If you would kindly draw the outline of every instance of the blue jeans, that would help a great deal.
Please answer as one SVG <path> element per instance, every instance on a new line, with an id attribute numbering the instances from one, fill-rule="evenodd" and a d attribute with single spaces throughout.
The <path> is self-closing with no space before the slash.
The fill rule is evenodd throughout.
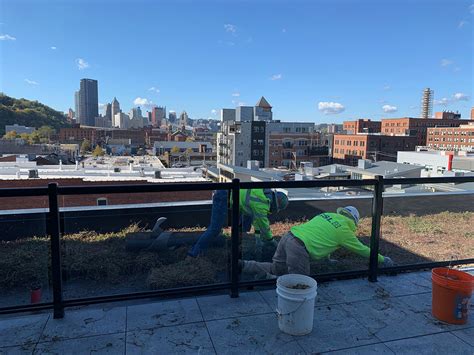
<path id="1" fill-rule="evenodd" d="M 202 234 L 189 252 L 188 255 L 195 257 L 207 250 L 209 246 L 214 240 L 218 238 L 222 230 L 226 223 L 227 218 L 228 190 L 218 190 L 213 193 L 212 203 L 211 220 L 209 225 L 205 232 Z M 250 229 L 252 224 L 252 217 L 247 215 L 242 215 L 241 225 L 243 230 L 247 233 Z"/>

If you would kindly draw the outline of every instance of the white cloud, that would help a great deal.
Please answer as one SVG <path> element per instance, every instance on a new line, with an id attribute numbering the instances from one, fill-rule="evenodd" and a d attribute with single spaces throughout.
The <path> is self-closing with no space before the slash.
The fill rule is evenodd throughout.
<path id="1" fill-rule="evenodd" d="M 88 68 L 90 67 L 89 63 L 84 60 L 83 58 L 79 58 L 75 60 L 79 70 L 83 70 Z"/>
<path id="2" fill-rule="evenodd" d="M 455 93 L 453 96 L 453 100 L 456 101 L 469 101 L 469 96 L 463 93 L 458 92 L 460 93 Z"/>
<path id="3" fill-rule="evenodd" d="M 145 98 L 137 97 L 133 102 L 134 105 L 139 106 L 150 107 L 154 105 L 152 101 Z"/>
<path id="4" fill-rule="evenodd" d="M 237 106 L 244 106 L 247 104 L 244 102 L 238 102 Z"/>
<path id="5" fill-rule="evenodd" d="M 39 83 L 35 81 L 28 79 L 24 79 L 25 82 L 30 85 L 39 85 Z"/>
<path id="6" fill-rule="evenodd" d="M 106 104 L 102 103 L 99 103 L 98 106 L 100 110 L 103 110 L 105 108 Z"/>
<path id="7" fill-rule="evenodd" d="M 474 4 L 472 4 L 469 6 L 470 12 L 472 14 L 474 14 Z"/>
<path id="8" fill-rule="evenodd" d="M 391 90 L 391 86 L 387 84 L 383 86 L 383 90 L 386 91 L 387 91 Z"/>
<path id="9" fill-rule="evenodd" d="M 382 106 L 382 111 L 383 109 L 384 113 L 392 113 L 397 112 L 398 108 L 397 107 L 392 105 L 387 104 Z"/>
<path id="10" fill-rule="evenodd" d="M 51 46 L 50 49 L 55 50 L 58 48 L 55 46 Z"/>
<path id="11" fill-rule="evenodd" d="M 419 109 L 419 106 L 415 105 L 411 105 L 409 108 L 413 110 L 415 109 Z"/>
<path id="12" fill-rule="evenodd" d="M 452 60 L 446 59 L 442 59 L 440 63 L 441 65 L 441 66 L 445 67 L 453 64 L 454 62 Z"/>
<path id="13" fill-rule="evenodd" d="M 448 98 L 445 97 L 439 100 L 434 100 L 434 104 L 437 105 L 442 105 L 446 106 L 452 101 Z"/>
<path id="14" fill-rule="evenodd" d="M 344 111 L 345 107 L 341 104 L 336 102 L 319 102 L 318 105 L 318 110 L 322 112 L 322 113 L 326 115 L 333 114 L 338 114 Z"/>
<path id="15" fill-rule="evenodd" d="M 147 90 L 152 91 L 158 93 L 160 93 L 160 90 L 156 87 L 153 86 L 151 87 Z"/>
<path id="16" fill-rule="evenodd" d="M 461 28 L 470 23 L 467 21 L 461 20 L 458 25 L 458 28 Z"/>
<path id="17" fill-rule="evenodd" d="M 16 38 L 8 34 L 0 34 L 0 40 L 5 41 L 3 40 L 8 40 L 15 41 L 16 39 Z"/>
<path id="18" fill-rule="evenodd" d="M 270 79 L 271 80 L 278 80 L 282 79 L 282 74 L 275 74 L 271 76 Z"/>
<path id="19" fill-rule="evenodd" d="M 233 33 L 231 34 L 236 35 L 237 29 L 237 27 L 235 25 L 231 24 L 224 24 L 224 28 L 226 32 Z"/>
<path id="20" fill-rule="evenodd" d="M 216 115 L 217 111 L 216 109 L 212 109 L 211 112 L 213 115 Z"/>
<path id="21" fill-rule="evenodd" d="M 236 97 L 240 97 L 240 92 L 235 92 L 231 94 L 233 95 L 231 96 Z"/>
<path id="22" fill-rule="evenodd" d="M 470 99 L 470 97 L 464 93 L 458 92 L 459 93 L 454 93 L 451 98 L 449 98 L 445 97 L 439 100 L 434 100 L 434 104 L 437 105 L 447 106 L 453 103 L 453 102 L 462 101 L 469 101 Z"/>
<path id="23" fill-rule="evenodd" d="M 225 41 L 219 40 L 218 43 L 222 45 L 233 46 L 235 45 L 235 42 L 229 41 Z"/>

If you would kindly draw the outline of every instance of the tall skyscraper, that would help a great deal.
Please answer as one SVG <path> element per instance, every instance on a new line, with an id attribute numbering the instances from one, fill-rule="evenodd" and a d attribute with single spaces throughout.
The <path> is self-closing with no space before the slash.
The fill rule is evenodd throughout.
<path id="1" fill-rule="evenodd" d="M 168 117 L 168 118 L 171 124 L 172 123 L 176 123 L 177 119 L 177 116 L 175 111 L 170 111 Z"/>
<path id="2" fill-rule="evenodd" d="M 84 78 L 80 80 L 80 89 L 76 95 L 76 106 L 78 102 L 78 116 L 77 114 L 78 122 L 82 125 L 91 126 L 95 126 L 95 118 L 99 116 L 98 107 L 98 84 L 97 80 L 89 79 Z"/>
<path id="3" fill-rule="evenodd" d="M 180 126 L 187 126 L 188 124 L 188 119 L 189 119 L 188 115 L 186 111 L 184 111 L 180 114 L 180 118 L 179 122 Z"/>
<path id="4" fill-rule="evenodd" d="M 166 117 L 166 107 L 162 107 L 158 106 L 159 107 L 153 107 L 151 113 L 151 123 L 153 126 L 154 127 L 160 127 Z"/>
<path id="5" fill-rule="evenodd" d="M 255 106 L 254 109 L 254 120 L 259 121 L 272 121 L 272 107 L 264 97 L 262 96 Z"/>
<path id="6" fill-rule="evenodd" d="M 118 127 L 120 126 L 120 122 L 116 120 L 116 114 L 121 112 L 120 107 L 120 105 L 115 96 L 111 104 L 111 111 L 112 123 L 112 127 Z"/>
<path id="7" fill-rule="evenodd" d="M 75 94 L 75 115 L 76 121 L 79 121 L 80 103 L 79 102 L 79 91 L 76 91 Z"/>
<path id="8" fill-rule="evenodd" d="M 433 117 L 432 116 L 433 100 L 434 91 L 429 88 L 425 88 L 423 92 L 421 106 L 421 118 L 425 118 L 424 119 Z"/>
<path id="9" fill-rule="evenodd" d="M 105 109 L 105 114 L 104 116 L 107 120 L 112 121 L 112 111 L 111 113 L 112 105 L 109 103 L 107 103 Z"/>

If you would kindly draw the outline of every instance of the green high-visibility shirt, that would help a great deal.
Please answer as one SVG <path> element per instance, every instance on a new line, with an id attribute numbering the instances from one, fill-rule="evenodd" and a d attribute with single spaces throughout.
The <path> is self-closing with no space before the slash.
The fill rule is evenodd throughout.
<path id="1" fill-rule="evenodd" d="M 308 222 L 292 227 L 291 232 L 294 236 L 302 240 L 309 254 L 312 259 L 321 259 L 326 257 L 339 248 L 343 247 L 357 254 L 368 258 L 370 255 L 370 248 L 360 242 L 356 235 L 356 225 L 352 219 L 336 213 L 323 213 L 316 216 Z M 384 262 L 384 257 L 378 254 L 378 263 Z"/>
<path id="2" fill-rule="evenodd" d="M 270 213 L 270 201 L 264 193 L 263 189 L 251 189 L 247 190 L 241 189 L 239 196 L 239 202 L 240 212 L 249 216 L 252 218 L 252 224 L 257 234 L 260 233 L 261 238 L 266 239 L 271 239 L 273 238 L 268 217 Z"/>

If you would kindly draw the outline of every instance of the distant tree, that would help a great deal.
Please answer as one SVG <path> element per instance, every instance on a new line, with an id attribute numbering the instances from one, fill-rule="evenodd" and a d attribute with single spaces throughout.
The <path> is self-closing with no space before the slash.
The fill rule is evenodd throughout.
<path id="1" fill-rule="evenodd" d="M 192 137 L 188 137 L 187 139 L 186 137 L 186 142 L 194 142 L 194 138 Z"/>
<path id="2" fill-rule="evenodd" d="M 85 139 L 84 139 L 81 145 L 81 149 L 80 149 L 82 154 L 84 154 L 90 151 L 91 149 L 91 144 L 89 140 Z"/>
<path id="3" fill-rule="evenodd" d="M 95 157 L 97 157 L 105 155 L 105 153 L 103 149 L 98 145 L 97 145 L 93 151 L 92 154 Z"/>
<path id="4" fill-rule="evenodd" d="M 55 134 L 55 130 L 52 127 L 45 125 L 37 129 L 37 131 L 40 137 L 46 139 L 48 142 L 51 141 L 51 137 Z"/>
<path id="5" fill-rule="evenodd" d="M 173 146 L 171 149 L 171 153 L 174 153 L 175 154 L 180 152 L 180 150 L 177 146 Z"/>
<path id="6" fill-rule="evenodd" d="M 31 141 L 30 140 L 30 134 L 26 133 L 21 133 L 20 136 L 20 138 L 27 142 Z"/>
<path id="7" fill-rule="evenodd" d="M 32 144 L 39 144 L 41 140 L 41 138 L 37 131 L 33 131 L 29 136 L 29 143 Z"/>
<path id="8" fill-rule="evenodd" d="M 6 125 L 16 124 L 39 128 L 43 126 L 51 127 L 57 129 L 70 126 L 64 114 L 38 102 L 24 99 L 15 99 L 0 92 L 0 137 L 5 133 L 4 129 Z M 45 138 L 49 139 L 47 131 L 45 129 Z"/>
<path id="9" fill-rule="evenodd" d="M 191 148 L 187 148 L 185 153 L 188 155 L 192 154 L 193 153 L 193 149 Z"/>
<path id="10" fill-rule="evenodd" d="M 8 139 L 12 140 L 16 138 L 17 138 L 18 135 L 17 135 L 16 131 L 10 131 L 6 133 L 3 137 L 4 139 Z"/>

